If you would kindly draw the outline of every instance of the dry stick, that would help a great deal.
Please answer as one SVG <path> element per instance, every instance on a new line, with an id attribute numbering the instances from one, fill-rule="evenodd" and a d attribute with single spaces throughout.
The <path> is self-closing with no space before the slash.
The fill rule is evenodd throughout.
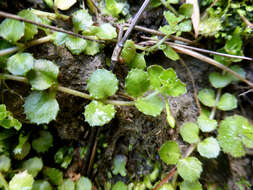
<path id="1" fill-rule="evenodd" d="M 95 100 L 90 95 L 79 91 L 64 87 L 59 85 L 57 88 L 58 91 L 72 95 L 86 99 L 91 100 Z M 24 77 L 15 76 L 7 74 L 0 74 L 0 80 L 2 79 L 9 80 L 20 81 L 18 82 L 28 83 L 28 80 Z M 133 101 L 128 101 L 110 100 L 105 100 L 104 103 L 108 104 L 112 104 L 118 106 L 131 106 L 135 105 L 135 102 Z"/>
<path id="2" fill-rule="evenodd" d="M 69 31 L 56 27 L 48 25 L 43 24 L 29 20 L 23 18 L 19 16 L 12 14 L 1 11 L 0 12 L 0 16 L 12 19 L 21 21 L 32 24 L 45 28 L 51 29 L 51 30 L 60 32 L 64 33 L 77 37 L 88 40 L 99 42 L 103 42 L 105 41 L 98 40 L 91 37 L 84 36 L 73 32 Z"/>
<path id="3" fill-rule="evenodd" d="M 130 25 L 123 37 L 116 45 L 113 52 L 111 59 L 111 66 L 110 66 L 113 71 L 114 66 L 118 61 L 119 56 L 126 41 L 131 33 L 139 18 L 144 11 L 145 9 L 148 5 L 150 1 L 151 0 L 145 0 L 141 7 L 137 13 L 132 20 Z"/>

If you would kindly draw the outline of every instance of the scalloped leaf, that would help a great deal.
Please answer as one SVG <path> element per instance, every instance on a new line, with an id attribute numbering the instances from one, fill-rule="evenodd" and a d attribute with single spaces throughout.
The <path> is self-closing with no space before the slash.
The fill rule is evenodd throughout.
<path id="1" fill-rule="evenodd" d="M 83 177 L 79 178 L 79 179 L 76 183 L 76 187 L 75 185 L 76 190 L 92 190 L 92 184 L 90 180 L 86 177 L 81 176 Z"/>
<path id="2" fill-rule="evenodd" d="M 159 115 L 162 111 L 164 107 L 164 105 L 162 99 L 157 95 L 155 95 L 151 94 L 150 96 L 138 98 L 135 104 L 138 110 L 147 115 L 150 115 L 155 117 Z"/>
<path id="3" fill-rule="evenodd" d="M 87 45 L 87 41 L 81 38 L 74 37 L 72 36 L 68 36 L 66 39 L 65 43 L 66 47 L 70 50 L 72 54 L 77 55 L 78 55 L 84 51 L 86 49 Z"/>
<path id="4" fill-rule="evenodd" d="M 112 186 L 112 190 L 127 190 L 127 185 L 121 181 L 118 181 L 117 183 Z"/>
<path id="5" fill-rule="evenodd" d="M 106 105 L 101 102 L 93 100 L 90 104 L 89 104 L 85 106 L 85 112 L 83 113 L 85 117 L 85 121 L 89 123 L 90 126 L 102 126 L 110 122 L 112 118 L 114 118 L 116 111 L 113 105 L 110 104 Z"/>
<path id="6" fill-rule="evenodd" d="M 212 137 L 209 137 L 205 139 L 198 144 L 197 149 L 201 156 L 208 158 L 215 158 L 219 155 L 220 149 L 220 147 L 217 140 L 216 139 Z"/>
<path id="7" fill-rule="evenodd" d="M 206 106 L 211 107 L 215 106 L 216 103 L 215 94 L 214 90 L 210 89 L 205 89 L 207 88 L 203 89 L 200 92 L 199 90 L 198 97 L 202 104 L 204 104 Z"/>
<path id="8" fill-rule="evenodd" d="M 8 156 L 4 155 L 0 155 L 0 172 L 5 172 L 9 171 L 9 170 L 11 166 L 11 160 Z"/>
<path id="9" fill-rule="evenodd" d="M 227 75 L 222 75 L 221 73 L 215 72 L 211 72 L 213 73 L 209 74 L 209 80 L 213 87 L 216 88 L 222 88 L 228 85 L 231 81 L 229 76 Z"/>
<path id="10" fill-rule="evenodd" d="M 51 121 L 56 119 L 57 114 L 59 110 L 59 106 L 54 94 L 53 95 L 46 92 L 42 92 L 37 91 L 33 92 L 29 95 L 29 96 L 25 98 L 24 111 L 24 112 L 26 115 L 27 119 L 31 120 L 30 121 L 30 122 L 38 124 L 47 124 Z"/>
<path id="11" fill-rule="evenodd" d="M 224 93 L 221 97 L 217 105 L 217 108 L 220 110 L 227 111 L 237 108 L 237 100 L 235 96 L 229 93 Z"/>
<path id="12" fill-rule="evenodd" d="M 117 36 L 116 28 L 112 26 L 112 25 L 108 23 L 106 23 L 99 25 L 99 26 L 97 30 L 96 35 L 99 39 L 106 40 L 110 40 L 116 38 Z"/>
<path id="13" fill-rule="evenodd" d="M 213 131 L 217 128 L 218 124 L 216 120 L 212 119 L 209 119 L 206 115 L 202 114 L 198 117 L 197 122 L 198 124 L 200 129 L 201 129 L 202 132 L 209 132 Z"/>
<path id="14" fill-rule="evenodd" d="M 67 179 L 65 179 L 62 184 L 58 186 L 57 190 L 75 190 L 75 183 L 69 178 Z"/>
<path id="15" fill-rule="evenodd" d="M 25 172 L 19 173 L 14 175 L 9 183 L 9 189 L 12 190 L 22 190 L 20 189 L 25 190 L 23 189 L 27 190 L 31 190 L 32 188 L 32 187 L 34 180 L 32 176 L 33 175 L 28 174 L 27 171 L 23 171 Z"/>
<path id="16" fill-rule="evenodd" d="M 154 89 L 160 89 L 161 85 L 161 82 L 159 77 L 164 70 L 164 68 L 159 65 L 152 65 L 148 67 L 147 71 L 149 76 L 151 87 Z"/>
<path id="17" fill-rule="evenodd" d="M 246 73 L 244 69 L 237 65 L 233 65 L 235 66 L 231 66 L 230 69 L 239 74 L 241 77 L 246 78 Z M 230 79 L 231 82 L 236 82 L 240 80 L 241 79 L 239 79 L 233 75 L 229 73 L 227 73 L 227 75 Z"/>
<path id="18" fill-rule="evenodd" d="M 125 167 L 126 167 L 127 159 L 128 158 L 124 155 L 116 155 L 113 161 L 113 168 L 112 172 L 114 175 L 118 175 L 119 174 L 123 177 L 127 175 L 127 171 Z"/>
<path id="19" fill-rule="evenodd" d="M 44 177 L 48 178 L 50 182 L 54 185 L 58 185 L 62 184 L 63 180 L 63 172 L 59 170 L 60 169 L 45 167 L 47 168 L 43 169 L 43 173 Z"/>
<path id="20" fill-rule="evenodd" d="M 91 25 L 92 27 L 93 23 L 92 16 L 89 15 L 88 10 L 84 9 L 80 9 L 82 10 L 79 10 L 73 13 L 72 17 L 72 21 L 76 32 L 82 31 L 84 30 L 88 30 Z"/>
<path id="21" fill-rule="evenodd" d="M 88 80 L 87 85 L 87 89 L 92 97 L 93 97 L 97 99 L 105 99 L 109 96 L 113 96 L 116 92 L 118 89 L 118 81 L 115 75 L 110 71 L 103 69 L 99 69 L 94 72 L 91 75 Z"/>
<path id="22" fill-rule="evenodd" d="M 88 55 L 92 55 L 93 56 L 100 52 L 100 44 L 94 41 L 87 40 L 86 43 L 87 41 L 87 45 L 84 51 L 84 54 Z"/>
<path id="23" fill-rule="evenodd" d="M 136 53 L 133 59 L 129 65 L 128 64 L 129 68 L 133 69 L 134 68 L 135 68 L 144 70 L 146 67 L 146 62 L 144 56 L 145 55 L 144 52 L 142 53 Z"/>
<path id="24" fill-rule="evenodd" d="M 49 182 L 45 180 L 37 180 L 33 183 L 33 187 L 32 190 L 52 190 L 53 189 Z"/>
<path id="25" fill-rule="evenodd" d="M 40 132 L 39 130 L 39 137 L 33 140 L 32 143 L 32 148 L 38 153 L 45 153 L 49 148 L 53 146 L 53 138 L 52 134 L 48 131 L 41 130 Z"/>
<path id="26" fill-rule="evenodd" d="M 159 151 L 160 158 L 167 164 L 169 165 L 173 165 L 176 164 L 181 156 L 180 150 L 178 144 L 176 142 L 172 141 L 168 141 L 164 143 L 161 147 Z"/>
<path id="27" fill-rule="evenodd" d="M 25 28 L 25 24 L 22 22 L 16 20 L 10 19 L 5 19 L 0 25 L 0 36 L 4 38 L 6 40 L 12 43 L 14 43 L 18 41 L 24 34 Z"/>
<path id="28" fill-rule="evenodd" d="M 54 44 L 58 46 L 60 46 L 64 44 L 65 44 L 66 40 L 66 38 L 69 36 L 65 33 L 59 32 L 54 32 L 52 35 L 51 39 Z"/>
<path id="29" fill-rule="evenodd" d="M 34 61 L 34 69 L 27 74 L 27 77 L 29 82 L 32 86 L 32 89 L 35 90 L 45 90 L 52 86 L 52 85 L 57 84 L 57 79 L 59 71 L 59 67 L 57 65 L 50 61 L 42 59 L 41 59 Z"/>
<path id="30" fill-rule="evenodd" d="M 115 1 L 116 0 L 105 0 L 106 12 L 107 12 L 113 16 L 116 17 L 123 11 L 124 5 L 123 3 Z"/>
<path id="31" fill-rule="evenodd" d="M 31 158 L 23 162 L 22 167 L 23 170 L 25 170 L 34 177 L 36 177 L 41 170 L 42 170 L 43 164 L 42 159 L 37 157 L 32 157 L 34 158 Z"/>
<path id="32" fill-rule="evenodd" d="M 192 182 L 186 181 L 182 181 L 184 182 L 180 183 L 180 190 L 202 190 L 202 186 L 199 181 Z"/>
<path id="33" fill-rule="evenodd" d="M 199 179 L 202 172 L 202 163 L 195 157 L 189 157 L 181 159 L 180 159 L 177 164 L 177 169 L 180 176 L 185 180 L 191 182 L 193 182 Z"/>
<path id="34" fill-rule="evenodd" d="M 185 123 L 184 123 L 182 127 L 180 129 L 180 134 L 185 142 L 191 143 L 190 144 L 199 142 L 200 138 L 199 140 L 199 128 L 197 124 L 191 122 L 187 122 Z"/>
<path id="35" fill-rule="evenodd" d="M 14 75 L 26 75 L 32 68 L 33 70 L 34 64 L 34 60 L 32 54 L 28 53 L 18 53 L 8 58 L 7 65 L 7 70 Z"/>
<path id="36" fill-rule="evenodd" d="M 135 43 L 131 40 L 127 40 L 125 43 L 121 53 L 122 58 L 125 63 L 130 64 L 131 64 L 131 62 L 134 58 L 136 54 L 136 50 Z"/>
<path id="37" fill-rule="evenodd" d="M 133 70 L 129 71 L 127 76 L 125 80 L 125 88 L 127 93 L 132 96 L 137 97 L 141 96 L 149 89 L 150 83 L 148 76 L 148 75 L 145 71 L 138 69 L 131 69 Z"/>

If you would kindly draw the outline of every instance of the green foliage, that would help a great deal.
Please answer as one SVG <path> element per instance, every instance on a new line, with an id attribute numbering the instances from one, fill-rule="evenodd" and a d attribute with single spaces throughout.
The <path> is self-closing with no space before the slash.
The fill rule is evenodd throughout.
<path id="1" fill-rule="evenodd" d="M 164 107 L 164 105 L 162 100 L 162 98 L 155 94 L 151 94 L 147 96 L 142 98 L 143 97 L 138 98 L 136 101 L 135 105 L 139 111 L 140 111 L 147 115 L 150 115 L 155 117 L 159 115 L 162 111 Z"/>
<path id="2" fill-rule="evenodd" d="M 184 123 L 182 127 L 180 129 L 180 134 L 185 142 L 187 142 L 191 144 L 192 143 L 198 143 L 200 139 L 199 138 L 199 128 L 197 124 L 189 122 L 185 123 Z"/>
<path id="3" fill-rule="evenodd" d="M 81 53 L 86 49 L 87 45 L 87 41 L 81 38 L 74 37 L 72 36 L 68 36 L 66 39 L 65 43 L 67 47 L 71 52 L 71 53 L 75 55 L 79 55 Z"/>
<path id="4" fill-rule="evenodd" d="M 200 92 L 199 90 L 198 97 L 201 103 L 205 105 L 206 106 L 211 107 L 215 106 L 216 102 L 215 98 L 215 94 L 214 90 L 210 89 L 205 89 L 207 88 L 203 89 Z"/>
<path id="5" fill-rule="evenodd" d="M 53 137 L 49 131 L 42 130 L 40 131 L 39 132 L 39 137 L 33 140 L 32 143 L 32 148 L 38 152 L 39 153 L 45 153 L 49 148 L 53 146 Z"/>
<path id="6" fill-rule="evenodd" d="M 29 82 L 32 86 L 32 89 L 35 90 L 45 90 L 52 86 L 53 85 L 57 84 L 57 79 L 59 71 L 59 69 L 57 65 L 50 61 L 42 59 L 38 59 L 40 60 L 36 60 L 34 64 L 34 69 L 27 74 L 27 77 Z"/>
<path id="7" fill-rule="evenodd" d="M 24 35 L 25 29 L 25 24 L 22 22 L 15 20 L 9 19 L 5 19 L 0 25 L 0 36 L 6 40 L 12 43 L 14 43 L 18 41 Z"/>
<path id="8" fill-rule="evenodd" d="M 174 190 L 173 186 L 171 184 L 167 183 L 163 184 L 158 190 Z"/>
<path id="9" fill-rule="evenodd" d="M 214 16 L 210 17 L 205 17 L 200 20 L 199 29 L 199 34 L 207 37 L 209 36 L 213 36 L 222 29 L 222 23 L 221 19 L 218 18 Z"/>
<path id="10" fill-rule="evenodd" d="M 197 149 L 201 156 L 208 158 L 215 158 L 219 155 L 220 149 L 220 147 L 217 140 L 216 139 L 212 137 L 209 137 L 205 139 L 198 144 Z"/>
<path id="11" fill-rule="evenodd" d="M 113 169 L 112 173 L 115 175 L 118 175 L 119 174 L 124 177 L 125 176 L 127 175 L 127 171 L 125 167 L 126 167 L 127 157 L 123 155 L 116 155 L 113 161 Z"/>
<path id="12" fill-rule="evenodd" d="M 134 42 L 131 40 L 127 40 L 125 43 L 121 53 L 122 58 L 125 63 L 130 64 L 131 64 L 131 62 L 135 57 L 136 52 L 136 48 Z"/>
<path id="13" fill-rule="evenodd" d="M 129 68 L 134 69 L 134 68 L 141 69 L 145 69 L 146 67 L 146 62 L 144 57 L 144 53 L 136 53 L 133 59 L 129 65 L 128 64 Z"/>
<path id="14" fill-rule="evenodd" d="M 123 3 L 119 2 L 116 0 L 105 0 L 106 12 L 115 17 L 116 17 L 123 11 L 124 5 Z"/>
<path id="15" fill-rule="evenodd" d="M 0 39 L 0 50 L 2 50 L 12 47 L 12 45 L 10 43 L 3 39 Z M 6 61 L 10 54 L 5 54 L 7 55 L 2 55 L 0 58 L 0 64 L 1 62 L 0 68 L 3 68 L 5 65 Z"/>
<path id="16" fill-rule="evenodd" d="M 237 65 L 233 65 L 235 66 L 231 66 L 230 69 L 239 74 L 241 77 L 246 78 L 246 73 L 244 69 Z M 227 75 L 230 79 L 231 82 L 235 82 L 239 81 L 239 79 L 233 75 L 229 73 L 227 73 Z"/>
<path id="17" fill-rule="evenodd" d="M 105 40 L 109 40 L 113 39 L 117 37 L 117 33 L 115 28 L 110 24 L 109 23 L 105 23 L 100 25 L 99 26 L 96 32 L 96 36 L 100 39 Z"/>
<path id="18" fill-rule="evenodd" d="M 45 180 L 37 180 L 33 183 L 33 187 L 32 190 L 52 190 L 53 189 L 49 182 Z"/>
<path id="19" fill-rule="evenodd" d="M 23 162 L 22 167 L 23 170 L 25 170 L 34 177 L 36 177 L 41 170 L 42 170 L 43 164 L 42 159 L 37 157 L 32 157 L 34 158 L 31 158 Z"/>
<path id="20" fill-rule="evenodd" d="M 199 127 L 202 132 L 209 132 L 213 131 L 217 128 L 217 124 L 218 125 L 216 120 L 208 118 L 206 115 L 202 114 L 198 117 L 197 122 Z"/>
<path id="21" fill-rule="evenodd" d="M 55 161 L 55 163 L 61 164 L 61 167 L 65 169 L 68 167 L 72 160 L 73 155 L 74 151 L 74 149 L 72 147 L 64 146 L 65 147 L 61 147 L 56 153 L 54 157 Z"/>
<path id="22" fill-rule="evenodd" d="M 145 71 L 138 69 L 132 69 L 128 74 L 125 80 L 125 88 L 127 93 L 132 96 L 137 97 L 141 96 L 149 89 L 150 83 L 148 76 L 148 75 Z"/>
<path id="23" fill-rule="evenodd" d="M 85 177 L 81 177 L 76 183 L 75 189 L 78 190 L 92 190 L 92 185 L 91 181 L 87 178 Z"/>
<path id="24" fill-rule="evenodd" d="M 180 150 L 178 144 L 176 142 L 172 141 L 168 141 L 162 145 L 159 151 L 160 158 L 167 164 L 170 165 L 176 164 L 181 156 Z"/>
<path id="25" fill-rule="evenodd" d="M 83 31 L 89 29 L 89 27 L 93 25 L 92 17 L 89 15 L 88 10 L 84 9 L 80 9 L 82 10 L 79 10 L 73 13 L 72 17 L 72 21 L 76 32 Z"/>
<path id="26" fill-rule="evenodd" d="M 116 111 L 113 105 L 110 104 L 106 105 L 104 103 L 97 101 L 93 101 L 85 107 L 85 113 L 84 111 L 85 121 L 89 123 L 90 126 L 102 126 L 110 122 L 112 118 L 114 118 Z"/>
<path id="27" fill-rule="evenodd" d="M 94 41 L 87 40 L 86 43 L 87 41 L 87 45 L 84 51 L 85 54 L 88 55 L 94 56 L 95 55 L 100 52 L 100 47 L 99 43 L 98 43 Z"/>
<path id="28" fill-rule="evenodd" d="M 119 181 L 117 183 L 113 185 L 112 190 L 127 190 L 127 184 L 126 186 L 123 182 Z"/>
<path id="29" fill-rule="evenodd" d="M 58 46 L 60 46 L 64 44 L 65 43 L 68 36 L 66 33 L 58 32 L 54 32 L 52 35 L 51 39 L 54 44 Z"/>
<path id="30" fill-rule="evenodd" d="M 47 124 L 51 121 L 55 119 L 59 110 L 59 106 L 54 93 L 49 93 L 42 91 L 43 92 L 36 91 L 31 93 L 27 98 L 26 96 L 24 107 L 24 111 L 26 115 L 27 119 L 29 119 L 31 123 L 42 124 Z"/>
<path id="31" fill-rule="evenodd" d="M 179 13 L 183 15 L 187 18 L 190 18 L 192 16 L 193 10 L 193 4 L 187 3 L 182 4 L 179 8 Z"/>
<path id="32" fill-rule="evenodd" d="M 195 157 L 188 157 L 186 158 L 180 159 L 177 164 L 177 169 L 180 176 L 186 181 L 193 182 L 199 179 L 202 171 L 202 163 Z"/>
<path id="33" fill-rule="evenodd" d="M 153 65 L 149 66 L 147 70 L 150 80 L 151 87 L 155 90 L 157 90 L 155 89 L 159 90 L 161 86 L 161 82 L 159 77 L 164 70 L 163 67 L 162 67 L 158 65 Z"/>
<path id="34" fill-rule="evenodd" d="M 202 190 L 202 186 L 199 181 L 191 182 L 187 181 L 183 181 L 180 185 L 180 190 Z"/>
<path id="35" fill-rule="evenodd" d="M 245 155 L 244 145 L 246 147 L 247 147 L 252 145 L 253 137 L 253 126 L 249 123 L 247 119 L 243 117 L 238 115 L 234 115 L 234 116 L 227 117 L 226 119 L 221 122 L 218 131 L 218 141 L 222 149 L 225 153 L 228 153 L 235 157 L 240 157 Z"/>
<path id="36" fill-rule="evenodd" d="M 178 60 L 179 59 L 179 55 L 174 51 L 176 50 L 174 50 L 168 45 L 166 45 L 164 49 L 162 49 L 165 55 L 165 56 L 174 61 Z"/>
<path id="37" fill-rule="evenodd" d="M 22 126 L 22 124 L 16 119 L 12 116 L 12 113 L 6 110 L 6 106 L 4 104 L 0 104 L 0 126 L 2 126 L 4 128 L 9 129 L 13 127 L 14 128 L 19 131 Z"/>
<path id="38" fill-rule="evenodd" d="M 11 161 L 9 157 L 5 155 L 1 155 L 0 158 L 0 172 L 6 172 L 10 169 L 11 165 Z"/>
<path id="39" fill-rule="evenodd" d="M 20 189 L 25 190 L 23 189 L 27 190 L 31 190 L 32 188 L 32 187 L 34 180 L 32 176 L 33 175 L 28 174 L 27 171 L 24 171 L 24 172 L 17 174 L 14 175 L 14 176 L 9 183 L 9 189 L 12 190 L 22 190 Z"/>
<path id="40" fill-rule="evenodd" d="M 221 110 L 226 111 L 231 110 L 237 108 L 237 100 L 235 96 L 229 93 L 226 93 L 222 95 L 217 105 L 217 108 Z"/>
<path id="41" fill-rule="evenodd" d="M 167 100 L 166 103 L 166 108 L 167 120 L 169 124 L 170 127 L 173 128 L 175 127 L 176 123 L 175 119 L 171 113 L 170 108 Z"/>
<path id="42" fill-rule="evenodd" d="M 92 74 L 89 78 L 87 84 L 87 89 L 92 97 L 93 97 L 97 99 L 105 99 L 109 96 L 111 96 L 115 94 L 118 89 L 118 81 L 115 75 L 110 71 L 108 71 L 104 69 L 99 69 L 92 73 Z"/>
<path id="43" fill-rule="evenodd" d="M 213 87 L 218 88 L 222 88 L 228 85 L 231 81 L 229 76 L 227 75 L 223 75 L 217 72 L 212 72 L 209 76 L 209 80 Z"/>
<path id="44" fill-rule="evenodd" d="M 50 168 L 46 167 L 48 168 L 43 169 L 43 173 L 44 177 L 48 178 L 51 183 L 55 185 L 59 185 L 62 184 L 63 180 L 63 173 L 59 170 L 55 168 Z"/>
<path id="45" fill-rule="evenodd" d="M 28 143 L 29 133 L 28 135 L 21 133 L 19 135 L 18 141 L 19 140 L 18 144 L 17 145 L 13 151 L 17 159 L 18 159 L 22 160 L 30 151 L 30 146 L 31 148 L 29 141 Z"/>
<path id="46" fill-rule="evenodd" d="M 57 189 L 60 190 L 75 190 L 75 184 L 72 180 L 68 178 L 69 179 L 65 179 L 61 185 L 59 185 Z"/>

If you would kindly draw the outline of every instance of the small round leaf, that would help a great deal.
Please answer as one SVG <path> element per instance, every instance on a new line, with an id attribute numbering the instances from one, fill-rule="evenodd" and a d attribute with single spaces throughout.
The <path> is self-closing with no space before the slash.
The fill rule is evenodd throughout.
<path id="1" fill-rule="evenodd" d="M 230 69 L 237 73 L 242 77 L 245 78 L 246 77 L 246 73 L 244 69 L 237 65 L 233 65 L 235 66 L 231 66 Z M 227 73 L 228 78 L 229 77 L 232 82 L 240 81 L 239 80 L 239 79 L 233 75 L 229 73 Z"/>
<path id="2" fill-rule="evenodd" d="M 36 180 L 33 184 L 33 189 L 31 190 L 52 190 L 53 189 L 49 182 L 45 180 Z"/>
<path id="3" fill-rule="evenodd" d="M 119 174 L 124 177 L 125 176 L 127 175 L 127 171 L 125 167 L 126 167 L 127 159 L 128 158 L 124 155 L 116 155 L 113 161 L 113 169 L 112 173 L 115 175 L 118 175 Z"/>
<path id="4" fill-rule="evenodd" d="M 11 165 L 11 159 L 5 155 L 1 155 L 0 158 L 0 172 L 6 172 L 10 169 Z"/>
<path id="5" fill-rule="evenodd" d="M 146 62 L 144 57 L 144 53 L 136 53 L 133 59 L 129 65 L 129 68 L 133 69 L 134 68 L 141 69 L 145 69 L 146 67 Z"/>
<path id="6" fill-rule="evenodd" d="M 136 52 L 136 48 L 134 42 L 131 40 L 127 40 L 125 43 L 123 48 L 121 54 L 122 57 L 124 62 L 128 64 L 130 64 L 133 59 L 134 59 Z"/>
<path id="7" fill-rule="evenodd" d="M 181 155 L 180 150 L 177 143 L 173 141 L 168 141 L 162 145 L 159 151 L 160 158 L 167 164 L 170 165 L 176 164 L 178 161 Z"/>
<path id="8" fill-rule="evenodd" d="M 57 190 L 75 190 L 75 183 L 69 178 L 67 179 L 65 179 L 62 184 L 58 186 Z"/>
<path id="9" fill-rule="evenodd" d="M 47 168 L 43 169 L 43 173 L 44 177 L 48 178 L 50 182 L 54 185 L 58 185 L 62 184 L 63 180 L 63 172 L 59 170 L 60 169 L 45 167 Z"/>
<path id="10" fill-rule="evenodd" d="M 48 131 L 45 131 L 41 130 L 43 131 L 39 131 L 39 137 L 33 140 L 32 143 L 32 148 L 35 150 L 39 153 L 43 153 L 47 151 L 48 151 L 49 148 L 53 146 L 53 138 L 52 134 Z"/>
<path id="11" fill-rule="evenodd" d="M 30 174 L 34 177 L 38 176 L 37 175 L 41 170 L 43 166 L 43 164 L 42 159 L 41 159 L 37 157 L 32 157 L 34 158 L 31 158 L 23 162 L 22 167 L 23 170 L 27 170 L 29 174 Z"/>
<path id="12" fill-rule="evenodd" d="M 208 158 L 215 158 L 219 155 L 220 149 L 220 147 L 217 140 L 216 139 L 212 137 L 208 137 L 198 144 L 197 149 L 201 156 Z"/>
<path id="13" fill-rule="evenodd" d="M 199 142 L 200 138 L 199 140 L 199 128 L 196 123 L 186 122 L 188 123 L 184 123 L 182 127 L 180 129 L 180 134 L 185 142 L 187 142 L 191 144 L 191 143 L 195 143 Z"/>
<path id="14" fill-rule="evenodd" d="M 191 182 L 187 181 L 183 181 L 180 185 L 180 190 L 202 190 L 202 186 L 199 181 Z"/>
<path id="15" fill-rule="evenodd" d="M 226 86 L 231 82 L 230 77 L 227 76 L 229 75 L 223 75 L 220 73 L 216 72 L 212 72 L 209 76 L 209 80 L 213 87 L 218 88 L 222 88 Z"/>
<path id="16" fill-rule="evenodd" d="M 160 89 L 161 85 L 161 81 L 160 81 L 159 77 L 164 70 L 163 67 L 162 67 L 158 65 L 151 65 L 153 66 L 149 66 L 147 70 L 149 76 L 150 82 L 151 85 L 153 89 Z"/>
<path id="17" fill-rule="evenodd" d="M 84 51 L 87 45 L 87 41 L 81 38 L 73 37 L 74 36 L 69 36 L 66 38 L 66 42 L 65 43 L 67 47 L 71 52 L 72 54 L 77 55 L 78 55 Z"/>
<path id="18" fill-rule="evenodd" d="M 113 185 L 112 190 L 127 190 L 127 184 L 126 186 L 123 182 L 119 181 L 117 183 Z"/>
<path id="19" fill-rule="evenodd" d="M 202 89 L 200 92 L 199 90 L 198 97 L 202 104 L 204 104 L 206 106 L 211 107 L 215 106 L 216 102 L 215 98 L 215 94 L 214 90 L 210 89 Z"/>
<path id="20" fill-rule="evenodd" d="M 217 108 L 221 110 L 226 111 L 231 110 L 237 108 L 237 100 L 235 96 L 229 93 L 226 93 L 222 95 L 218 103 Z"/>
<path id="21" fill-rule="evenodd" d="M 206 115 L 202 114 L 198 117 L 197 122 L 198 124 L 200 129 L 201 129 L 202 132 L 209 132 L 213 131 L 217 128 L 217 124 L 218 125 L 216 120 L 212 119 L 209 119 Z"/>
<path id="22" fill-rule="evenodd" d="M 16 174 L 14 176 L 9 183 L 9 189 L 12 190 L 22 190 L 20 189 L 25 190 L 23 189 L 27 190 L 31 190 L 32 188 L 32 187 L 34 180 L 32 176 L 33 175 L 28 174 L 27 171 L 24 171 L 24 172 Z"/>
<path id="23" fill-rule="evenodd" d="M 96 33 L 96 36 L 100 39 L 105 40 L 109 40 L 113 39 L 117 37 L 117 33 L 115 28 L 110 24 L 108 23 L 103 23 L 105 24 L 101 24 L 98 29 Z"/>
<path id="24" fill-rule="evenodd" d="M 81 177 L 76 183 L 75 189 L 78 190 L 92 190 L 92 185 L 91 181 L 87 178 L 85 177 Z"/>
<path id="25" fill-rule="evenodd" d="M 73 14 L 72 19 L 72 20 L 75 30 L 78 32 L 84 30 L 86 30 L 93 24 L 92 17 L 89 15 L 88 10 L 84 9 L 82 9 L 77 11 Z"/>

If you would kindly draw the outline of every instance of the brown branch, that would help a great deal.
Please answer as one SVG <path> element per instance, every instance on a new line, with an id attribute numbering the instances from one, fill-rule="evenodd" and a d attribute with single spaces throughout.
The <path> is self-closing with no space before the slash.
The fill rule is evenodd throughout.
<path id="1" fill-rule="evenodd" d="M 161 181 L 159 184 L 157 184 L 153 190 L 158 190 L 162 185 L 166 183 L 174 176 L 177 171 L 177 169 L 175 165 L 169 172 Z"/>

